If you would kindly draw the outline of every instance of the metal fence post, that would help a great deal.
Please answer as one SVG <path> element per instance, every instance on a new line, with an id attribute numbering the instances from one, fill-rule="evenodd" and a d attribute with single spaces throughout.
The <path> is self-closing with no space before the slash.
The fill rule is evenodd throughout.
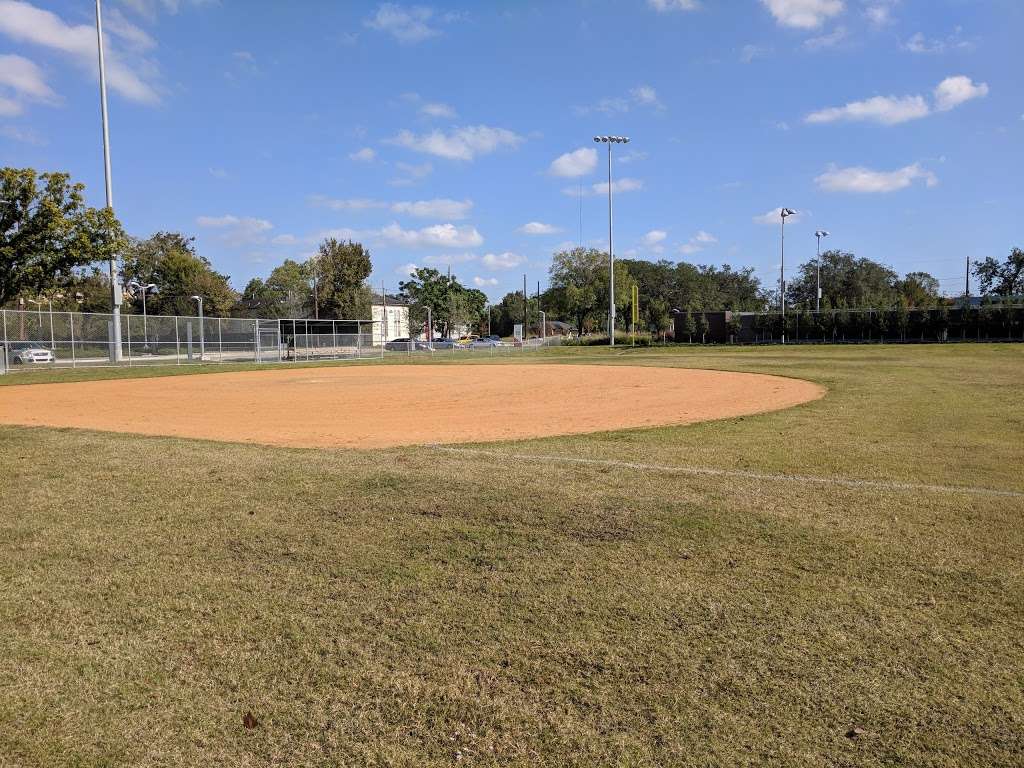
<path id="1" fill-rule="evenodd" d="M 75 368 L 76 366 L 75 341 L 73 324 L 74 320 L 73 315 L 69 310 L 68 314 L 69 318 L 70 340 L 71 345 L 72 367 Z"/>
<path id="2" fill-rule="evenodd" d="M 4 359 L 3 360 L 3 372 L 5 375 L 8 371 L 9 362 L 8 351 L 8 341 L 6 319 L 7 321 L 7 314 L 6 310 L 0 310 L 0 324 L 2 324 L 3 348 Z"/>
<path id="3" fill-rule="evenodd" d="M 126 321 L 127 331 L 128 359 L 129 367 L 132 367 L 131 339 L 130 319 L 131 315 L 126 313 L 124 316 Z"/>
<path id="4" fill-rule="evenodd" d="M 176 346 L 175 355 L 175 364 L 180 366 L 180 335 L 178 325 L 178 318 L 177 316 L 174 317 L 175 333 L 175 342 Z"/>
<path id="5" fill-rule="evenodd" d="M 218 327 L 218 359 L 219 363 L 223 363 L 223 353 L 222 330 L 222 318 L 218 317 L 217 319 Z"/>

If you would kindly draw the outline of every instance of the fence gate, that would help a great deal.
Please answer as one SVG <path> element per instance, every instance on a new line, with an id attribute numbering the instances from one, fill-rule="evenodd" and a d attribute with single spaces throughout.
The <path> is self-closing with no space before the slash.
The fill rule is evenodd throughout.
<path id="1" fill-rule="evenodd" d="M 256 329 L 257 347 L 256 362 L 279 362 L 282 358 L 280 324 L 278 320 L 258 320 Z"/>

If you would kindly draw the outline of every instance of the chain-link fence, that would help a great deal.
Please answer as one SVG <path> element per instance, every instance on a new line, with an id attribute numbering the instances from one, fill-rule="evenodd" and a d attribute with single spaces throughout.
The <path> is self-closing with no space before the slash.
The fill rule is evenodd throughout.
<path id="1" fill-rule="evenodd" d="M 354 359 L 382 357 L 385 351 L 381 344 L 373 345 L 373 327 L 376 321 L 322 321 L 170 316 L 153 316 L 126 314 L 120 315 L 120 345 L 115 341 L 114 316 L 110 314 L 44 311 L 0 310 L 0 373 L 44 367 L 54 368 L 100 366 L 178 365 L 208 363 L 278 362 L 321 359 Z"/>
<path id="2" fill-rule="evenodd" d="M 483 339 L 437 340 L 431 342 L 426 340 L 400 339 L 387 342 L 384 346 L 385 357 L 412 356 L 426 356 L 475 357 L 484 356 L 495 357 L 516 355 L 538 350 L 544 347 L 559 346 L 562 338 L 555 336 L 544 338 L 539 337 L 522 341 L 514 341 L 506 342 L 488 338 Z"/>

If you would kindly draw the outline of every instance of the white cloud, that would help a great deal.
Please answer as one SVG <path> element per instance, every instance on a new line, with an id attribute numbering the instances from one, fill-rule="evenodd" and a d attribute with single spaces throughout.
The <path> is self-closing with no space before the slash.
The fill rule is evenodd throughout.
<path id="1" fill-rule="evenodd" d="M 882 27 L 890 25 L 894 22 L 892 15 L 892 3 L 883 1 L 872 4 L 865 8 L 864 15 L 871 24 L 876 27 Z"/>
<path id="2" fill-rule="evenodd" d="M 561 155 L 550 164 L 549 173 L 556 176 L 570 178 L 580 177 L 593 172 L 597 164 L 597 151 L 593 148 L 584 147 Z"/>
<path id="3" fill-rule="evenodd" d="M 394 186 L 409 186 L 420 180 L 424 179 L 432 173 L 433 169 L 432 164 L 428 162 L 421 164 L 411 164 L 403 162 L 396 162 L 395 166 L 404 176 L 399 178 L 393 179 L 388 183 Z"/>
<path id="4" fill-rule="evenodd" d="M 44 146 L 48 143 L 46 139 L 36 132 L 30 129 L 24 129 L 11 125 L 0 125 L 0 135 L 15 141 L 36 146 Z M 4 116 L 4 99 L 0 96 L 0 116 Z"/>
<path id="5" fill-rule="evenodd" d="M 925 117 L 931 112 L 923 96 L 877 96 L 866 100 L 849 103 L 842 107 L 827 108 L 807 115 L 805 122 L 813 124 L 829 123 L 840 121 L 868 121 L 881 123 L 887 125 L 893 125 Z"/>
<path id="6" fill-rule="evenodd" d="M 354 152 L 349 154 L 349 158 L 354 161 L 361 162 L 372 162 L 376 159 L 377 155 L 376 151 L 369 147 L 364 147 Z"/>
<path id="7" fill-rule="evenodd" d="M 59 101 L 57 94 L 47 85 L 42 70 L 32 61 L 21 56 L 10 54 L 0 56 L 0 87 L 14 95 L 5 97 L 0 92 L 0 114 L 10 116 L 20 114 L 23 110 L 22 100 L 53 104 Z"/>
<path id="8" fill-rule="evenodd" d="M 174 15 L 179 12 L 183 4 L 187 4 L 191 6 L 215 5 L 219 0 L 120 0 L 121 4 L 149 20 L 154 22 L 160 9 Z"/>
<path id="9" fill-rule="evenodd" d="M 275 245 L 293 245 L 298 242 L 298 238 L 291 234 L 284 234 L 274 237 L 270 242 Z"/>
<path id="10" fill-rule="evenodd" d="M 877 171 L 861 166 L 842 168 L 832 164 L 826 172 L 817 177 L 815 181 L 822 190 L 833 192 L 874 193 L 886 193 L 904 189 L 917 180 L 923 180 L 928 187 L 935 187 L 939 182 L 934 173 L 923 168 L 916 163 L 891 172 Z"/>
<path id="11" fill-rule="evenodd" d="M 495 278 L 485 278 L 478 276 L 476 276 L 472 279 L 475 286 L 478 288 L 492 287 L 498 285 L 499 281 Z"/>
<path id="12" fill-rule="evenodd" d="M 388 204 L 385 202 L 367 198 L 359 198 L 337 199 L 331 198 L 321 195 L 311 195 L 309 201 L 313 206 L 326 208 L 338 211 L 346 211 L 355 212 L 376 209 L 388 208 Z"/>
<path id="13" fill-rule="evenodd" d="M 425 263 L 433 265 L 448 265 L 465 263 L 477 260 L 476 254 L 465 252 L 465 253 L 429 255 L 424 260 Z"/>
<path id="14" fill-rule="evenodd" d="M 523 234 L 530 235 L 547 235 L 556 234 L 562 230 L 554 225 L 533 221 L 521 226 L 518 231 Z"/>
<path id="15" fill-rule="evenodd" d="M 320 195 L 313 195 L 308 199 L 312 205 L 339 211 L 355 212 L 379 209 L 389 209 L 394 213 L 408 215 L 420 218 L 449 219 L 465 219 L 474 205 L 470 200 L 458 201 L 444 198 L 416 201 L 403 201 L 391 203 L 370 198 L 358 198 L 336 199 Z"/>
<path id="16" fill-rule="evenodd" d="M 944 39 L 928 39 L 920 32 L 916 33 L 904 43 L 903 48 L 908 51 L 915 54 L 941 54 L 953 50 L 964 50 L 973 48 L 974 42 L 962 39 L 962 27 L 956 27 L 953 33 Z"/>
<path id="17" fill-rule="evenodd" d="M 469 199 L 461 201 L 443 198 L 408 202 L 396 202 L 391 206 L 391 210 L 396 213 L 409 215 L 420 218 L 425 218 L 459 220 L 468 217 L 474 203 Z"/>
<path id="18" fill-rule="evenodd" d="M 660 13 L 675 11 L 692 11 L 697 10 L 700 6 L 698 0 L 648 0 L 648 6 Z"/>
<path id="19" fill-rule="evenodd" d="M 221 232 L 220 239 L 231 247 L 237 247 L 265 242 L 267 233 L 274 226 L 268 221 L 263 219 L 248 217 L 238 217 L 231 214 L 217 217 L 207 216 L 201 216 L 197 218 L 197 225 L 203 228 L 215 229 Z"/>
<path id="20" fill-rule="evenodd" d="M 753 217 L 754 223 L 766 225 L 776 225 L 780 224 L 781 218 L 781 207 L 771 210 L 761 215 Z M 799 223 L 802 219 L 802 214 L 798 212 L 787 217 L 787 222 L 791 224 Z"/>
<path id="21" fill-rule="evenodd" d="M 748 44 L 743 46 L 740 52 L 740 61 L 745 64 L 749 64 L 756 58 L 766 55 L 770 51 L 767 48 L 753 44 Z"/>
<path id="22" fill-rule="evenodd" d="M 805 29 L 817 28 L 825 21 L 842 13 L 845 8 L 844 2 L 840 0 L 761 0 L 765 6 L 780 25 L 794 28 Z"/>
<path id="23" fill-rule="evenodd" d="M 847 31 L 845 27 L 839 25 L 833 32 L 816 37 L 810 38 L 804 41 L 803 45 L 805 49 L 812 51 L 820 50 L 835 47 L 845 39 L 847 35 Z"/>
<path id="24" fill-rule="evenodd" d="M 215 167 L 210 167 L 208 170 L 210 175 L 214 178 L 219 179 L 224 179 L 228 178 L 228 173 L 225 168 Z"/>
<path id="25" fill-rule="evenodd" d="M 482 125 L 457 128 L 450 133 L 435 130 L 428 134 L 417 135 L 407 130 L 403 130 L 389 142 L 414 151 L 449 159 L 470 161 L 478 156 L 492 153 L 503 147 L 515 148 L 525 139 L 510 130 Z"/>
<path id="26" fill-rule="evenodd" d="M 431 102 L 423 105 L 420 109 L 420 113 L 426 116 L 435 118 L 452 119 L 457 116 L 455 109 L 449 105 L 439 102 Z"/>
<path id="27" fill-rule="evenodd" d="M 633 191 L 637 191 L 643 189 L 643 182 L 634 178 L 623 178 L 612 182 L 612 190 L 613 194 Z M 589 190 L 589 194 L 594 195 L 607 195 L 608 191 L 608 182 L 600 182 L 592 185 Z M 575 196 L 578 195 L 578 190 L 567 188 L 564 192 L 569 195 Z"/>
<path id="28" fill-rule="evenodd" d="M 420 6 L 406 7 L 393 3 L 382 3 L 372 17 L 363 21 L 366 27 L 392 35 L 395 39 L 404 44 L 419 42 L 441 34 L 440 30 L 430 25 L 434 15 L 433 9 Z"/>
<path id="29" fill-rule="evenodd" d="M 986 96 L 990 90 L 986 83 L 975 84 L 969 77 L 963 75 L 945 78 L 934 90 L 935 102 L 935 108 L 939 111 L 948 111 L 970 100 Z"/>
<path id="30" fill-rule="evenodd" d="M 418 268 L 417 264 L 409 262 L 401 265 L 395 268 L 395 273 L 402 276 L 412 276 Z"/>
<path id="31" fill-rule="evenodd" d="M 718 239 L 713 235 L 703 230 L 699 230 L 687 243 L 679 246 L 678 250 L 681 254 L 690 255 L 700 252 L 706 247 L 717 243 Z"/>
<path id="32" fill-rule="evenodd" d="M 632 88 L 626 97 L 603 98 L 592 106 L 578 107 L 574 108 L 577 113 L 583 115 L 595 111 L 607 114 L 624 113 L 637 106 L 645 106 L 660 110 L 664 109 L 664 105 L 660 101 L 654 88 L 649 85 L 642 84 Z"/>
<path id="33" fill-rule="evenodd" d="M 654 229 L 648 232 L 642 237 L 642 240 L 645 245 L 649 247 L 662 243 L 668 236 L 666 231 Z"/>
<path id="34" fill-rule="evenodd" d="M 626 164 L 647 159 L 649 153 L 633 150 L 635 151 L 630 151 L 616 158 L 619 163 Z"/>
<path id="35" fill-rule="evenodd" d="M 458 227 L 449 223 L 436 225 L 416 230 L 406 230 L 396 223 L 384 227 L 378 234 L 380 238 L 390 243 L 406 247 L 429 247 L 472 248 L 483 244 L 483 238 L 475 227 L 469 226 Z"/>
<path id="36" fill-rule="evenodd" d="M 525 257 L 511 252 L 505 252 L 500 254 L 488 253 L 482 257 L 482 262 L 488 269 L 495 270 L 503 270 L 512 269 L 522 264 L 526 261 Z"/>
<path id="37" fill-rule="evenodd" d="M 866 100 L 849 103 L 842 107 L 827 108 L 807 115 L 804 122 L 816 124 L 844 121 L 868 121 L 892 125 L 926 117 L 937 111 L 948 111 L 970 100 L 986 96 L 990 90 L 986 83 L 975 83 L 968 77 L 962 75 L 945 78 L 934 90 L 934 108 L 922 95 L 904 96 L 877 96 Z"/>
<path id="38" fill-rule="evenodd" d="M 654 88 L 648 85 L 640 85 L 631 90 L 630 95 L 635 103 L 642 106 L 651 106 L 659 109 L 665 107 L 660 101 Z"/>
<path id="39" fill-rule="evenodd" d="M 34 44 L 69 55 L 82 68 L 91 73 L 97 72 L 96 36 L 93 24 L 70 25 L 54 13 L 41 9 L 21 0 L 0 0 L 0 33 L 16 41 Z M 106 46 L 107 81 L 111 90 L 131 100 L 148 104 L 158 103 L 160 99 L 155 86 L 150 82 L 155 76 L 156 66 L 154 62 L 137 56 L 127 61 L 119 49 L 108 42 Z"/>
<path id="40" fill-rule="evenodd" d="M 131 22 L 116 8 L 109 8 L 104 12 L 103 19 L 105 31 L 119 38 L 130 48 L 135 51 L 141 52 L 150 50 L 156 47 L 156 41 L 145 31 Z"/>

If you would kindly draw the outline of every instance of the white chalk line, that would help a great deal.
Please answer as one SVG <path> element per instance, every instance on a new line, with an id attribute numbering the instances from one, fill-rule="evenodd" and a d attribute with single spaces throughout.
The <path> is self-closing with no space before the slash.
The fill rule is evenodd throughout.
<path id="1" fill-rule="evenodd" d="M 946 494 L 955 493 L 989 497 L 1024 498 L 1024 492 L 977 487 L 911 483 L 905 482 L 805 475 L 764 473 L 751 471 L 671 465 L 650 464 L 609 459 L 601 459 L 555 455 L 524 454 L 455 447 L 435 444 L 427 447 L 447 453 L 505 459 L 511 461 L 525 461 L 579 465 L 646 471 L 653 471 L 694 476 L 722 477 L 771 482 L 786 482 L 835 486 L 856 489 L 872 489 L 894 491 L 921 491 Z"/>

